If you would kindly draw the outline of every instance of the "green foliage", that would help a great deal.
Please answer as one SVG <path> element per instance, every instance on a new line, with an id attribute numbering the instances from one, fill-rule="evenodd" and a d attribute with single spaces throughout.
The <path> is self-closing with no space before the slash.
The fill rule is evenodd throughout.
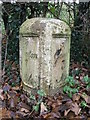
<path id="1" fill-rule="evenodd" d="M 66 81 L 66 82 L 69 86 L 74 87 L 76 85 L 78 85 L 78 81 L 75 80 L 72 76 L 68 76 L 65 81 Z"/>
<path id="2" fill-rule="evenodd" d="M 85 109 L 87 107 L 87 103 L 84 101 L 82 101 L 80 105 L 81 105 L 81 107 Z"/>
<path id="3" fill-rule="evenodd" d="M 39 105 L 41 105 L 37 103 L 37 105 L 33 106 L 33 111 L 34 109 L 37 113 L 39 110 Z"/>
<path id="4" fill-rule="evenodd" d="M 87 74 L 85 77 L 84 75 L 83 81 L 86 85 L 86 88 L 87 90 L 90 89 L 90 79 Z"/>
<path id="5" fill-rule="evenodd" d="M 73 77 L 69 76 L 66 78 L 66 84 L 67 82 L 70 86 L 74 86 L 75 84 L 75 79 L 74 81 Z"/>
<path id="6" fill-rule="evenodd" d="M 15 87 L 15 83 L 13 81 L 11 85 L 13 87 Z"/>
<path id="7" fill-rule="evenodd" d="M 88 91 L 90 88 L 90 77 L 89 79 L 88 75 L 87 75 L 83 77 L 83 82 L 84 82 L 81 87 L 80 82 L 79 84 L 78 80 L 75 80 L 72 76 L 68 76 L 65 81 L 66 81 L 66 84 L 63 88 L 63 92 L 67 94 L 71 99 L 72 97 L 72 95 L 78 92 L 79 92 L 80 89 L 83 88 L 84 85 L 84 88 Z M 81 83 L 82 83 L 82 82 L 81 81 Z M 82 103 L 83 103 L 83 102 L 82 101 Z"/>
<path id="8" fill-rule="evenodd" d="M 86 84 L 90 84 L 90 78 L 87 76 L 89 75 L 85 76 L 84 76 L 83 80 Z"/>
<path id="9" fill-rule="evenodd" d="M 48 8 L 51 12 L 51 13 L 55 14 L 56 9 L 55 8 L 54 4 L 50 3 L 48 3 Z"/>
<path id="10" fill-rule="evenodd" d="M 40 95 L 41 97 L 45 96 L 45 92 L 43 90 L 39 90 L 37 91 L 38 95 Z"/>
<path id="11" fill-rule="evenodd" d="M 70 98 L 72 97 L 72 94 L 74 94 L 78 92 L 78 88 L 73 88 L 69 86 L 66 85 L 63 89 L 64 93 L 67 93 Z"/>
<path id="12" fill-rule="evenodd" d="M 37 95 L 32 95 L 31 93 L 30 98 L 30 100 L 32 100 L 37 104 L 33 105 L 33 110 L 37 112 L 39 111 L 39 107 L 42 101 L 44 96 L 46 95 L 44 91 L 42 90 L 38 90 L 36 94 Z"/>
<path id="13" fill-rule="evenodd" d="M 64 93 L 69 94 L 67 95 L 71 98 L 73 96 L 71 95 L 77 93 L 79 89 L 78 82 L 75 81 L 73 77 L 70 76 L 69 75 L 66 79 L 67 86 L 66 84 L 63 89 Z M 75 86 L 76 86 L 76 87 L 75 88 Z"/>
<path id="14" fill-rule="evenodd" d="M 90 81 L 89 84 L 88 83 L 86 89 L 90 89 Z"/>
<path id="15" fill-rule="evenodd" d="M 5 30 L 3 21 L 1 21 L 1 26 L 2 34 L 5 35 Z"/>
<path id="16" fill-rule="evenodd" d="M 79 68 L 74 69 L 72 71 L 72 75 L 75 76 L 79 76 L 79 74 L 83 71 Z"/>
<path id="17" fill-rule="evenodd" d="M 30 97 L 30 99 L 35 100 L 36 99 L 35 96 L 31 94 Z"/>

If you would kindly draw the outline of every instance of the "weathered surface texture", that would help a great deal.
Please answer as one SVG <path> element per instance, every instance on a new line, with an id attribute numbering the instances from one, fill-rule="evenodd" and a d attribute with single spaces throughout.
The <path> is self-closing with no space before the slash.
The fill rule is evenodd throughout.
<path id="1" fill-rule="evenodd" d="M 32 90 L 37 89 L 38 87 L 46 92 L 46 94 L 51 94 L 61 87 L 65 82 L 64 80 L 67 75 L 68 75 L 69 71 L 69 65 L 70 47 L 70 29 L 67 25 L 67 24 L 62 21 L 55 19 L 37 18 L 32 18 L 32 19 L 25 21 L 22 25 L 20 29 L 20 61 L 21 75 L 23 82 L 24 86 L 24 90 L 28 91 L 29 92 Z"/>
<path id="2" fill-rule="evenodd" d="M 1 46 L 2 34 L 2 25 L 1 27 L 2 17 L 1 15 L 2 11 L 2 4 L 0 4 L 0 94 L 1 92 L 2 86 L 1 85 L 2 81 L 1 80 L 2 73 L 1 72 Z M 2 120 L 2 101 L 0 97 L 0 117 Z"/>

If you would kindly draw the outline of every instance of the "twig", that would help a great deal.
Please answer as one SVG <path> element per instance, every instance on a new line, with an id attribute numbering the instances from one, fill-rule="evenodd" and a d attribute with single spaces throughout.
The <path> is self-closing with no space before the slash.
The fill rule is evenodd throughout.
<path id="1" fill-rule="evenodd" d="M 5 64 L 7 57 L 7 49 L 8 43 L 8 39 L 6 37 L 6 41 L 5 54 L 4 62 L 3 69 L 3 74 L 5 70 Z"/>
<path id="2" fill-rule="evenodd" d="M 2 11 L 3 9 L 8 16 L 9 16 L 9 14 L 4 7 L 2 7 Z"/>
<path id="3" fill-rule="evenodd" d="M 62 19 L 58 17 L 58 16 L 53 13 L 48 9 L 49 12 L 54 15 L 54 17 L 60 20 L 62 20 Z M 63 20 L 66 24 L 68 24 L 69 27 L 71 28 L 69 24 L 67 22 Z"/>
<path id="4" fill-rule="evenodd" d="M 36 110 L 33 109 L 29 114 L 30 117 L 34 112 Z"/>

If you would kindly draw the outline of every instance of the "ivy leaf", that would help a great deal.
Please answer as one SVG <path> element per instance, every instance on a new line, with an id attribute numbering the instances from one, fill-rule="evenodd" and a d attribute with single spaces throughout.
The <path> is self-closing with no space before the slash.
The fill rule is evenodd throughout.
<path id="1" fill-rule="evenodd" d="M 30 99 L 35 100 L 35 96 L 34 95 L 30 95 Z"/>
<path id="2" fill-rule="evenodd" d="M 81 102 L 81 108 L 82 106 L 85 110 L 85 107 L 87 107 L 87 103 L 84 101 Z"/>
<path id="3" fill-rule="evenodd" d="M 55 13 L 55 7 L 51 7 L 50 10 L 52 13 Z"/>
<path id="4" fill-rule="evenodd" d="M 90 80 L 89 79 L 88 75 L 86 76 L 84 76 L 83 80 L 86 84 L 89 83 Z"/>
<path id="5" fill-rule="evenodd" d="M 63 90 L 66 94 L 67 93 L 71 91 L 71 87 L 69 86 L 65 86 Z"/>
<path id="6" fill-rule="evenodd" d="M 86 88 L 88 91 L 90 88 L 90 83 L 89 83 Z"/>
<path id="7" fill-rule="evenodd" d="M 72 91 L 73 95 L 74 94 L 78 92 L 78 89 L 74 88 Z"/>
<path id="8" fill-rule="evenodd" d="M 54 6 L 50 3 L 48 3 L 48 9 L 50 9 L 50 10 L 54 15 L 55 13 L 55 6 Z"/>
<path id="9" fill-rule="evenodd" d="M 33 106 L 33 111 L 34 109 L 37 113 L 39 109 L 39 104 L 35 105 L 37 106 Z"/>
<path id="10" fill-rule="evenodd" d="M 70 93 L 68 93 L 68 95 L 71 99 L 72 98 L 72 94 Z"/>
<path id="11" fill-rule="evenodd" d="M 42 90 L 38 90 L 37 94 L 38 93 L 40 96 L 44 97 L 42 96 L 45 96 L 45 92 Z"/>

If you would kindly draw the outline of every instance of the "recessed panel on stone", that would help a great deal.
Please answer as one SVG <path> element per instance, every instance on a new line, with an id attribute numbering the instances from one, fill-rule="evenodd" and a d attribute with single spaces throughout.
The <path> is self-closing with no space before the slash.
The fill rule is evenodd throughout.
<path id="1" fill-rule="evenodd" d="M 67 24 L 62 21 L 56 19 L 38 18 L 33 18 L 25 21 L 22 25 L 20 29 L 20 71 L 23 84 L 23 87 L 25 91 L 29 92 L 29 93 L 38 89 L 42 89 L 44 90 L 46 94 L 51 94 L 55 93 L 58 89 L 60 89 L 63 84 L 65 83 L 65 79 L 67 76 L 69 72 L 69 68 L 70 50 L 70 33 L 71 35 L 70 29 Z"/>

